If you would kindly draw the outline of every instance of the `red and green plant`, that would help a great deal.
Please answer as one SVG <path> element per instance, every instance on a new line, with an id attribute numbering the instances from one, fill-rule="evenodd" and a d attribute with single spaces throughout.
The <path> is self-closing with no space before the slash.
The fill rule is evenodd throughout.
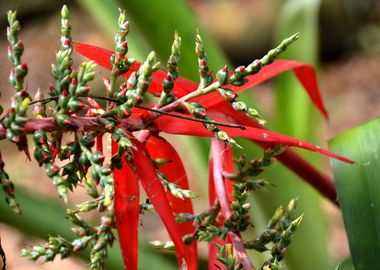
<path id="1" fill-rule="evenodd" d="M 25 46 L 19 38 L 20 27 L 15 12 L 8 12 L 9 26 L 7 32 L 9 43 L 8 57 L 12 65 L 9 80 L 15 91 L 10 107 L 1 118 L 0 138 L 11 141 L 30 158 L 27 135 L 32 134 L 34 142 L 34 158 L 52 180 L 64 202 L 68 202 L 68 193 L 83 185 L 91 199 L 78 205 L 75 210 L 67 209 L 67 217 L 73 223 L 74 241 L 58 236 L 51 236 L 46 245 L 23 249 L 22 254 L 33 260 L 40 258 L 52 261 L 59 253 L 63 259 L 90 246 L 90 269 L 103 269 L 108 248 L 115 240 L 114 229 L 116 228 L 126 269 L 137 269 L 139 216 L 148 209 L 158 213 L 172 241 L 153 243 L 158 248 L 170 249 L 174 247 L 179 267 L 198 269 L 197 241 L 209 242 L 209 269 L 256 269 L 246 254 L 246 248 L 271 253 L 261 269 L 282 269 L 280 262 L 302 217 L 293 217 L 297 200 L 291 200 L 286 208 L 280 206 L 269 221 L 266 229 L 253 240 L 244 240 L 240 234 L 253 224 L 249 214 L 248 194 L 270 184 L 257 176 L 276 159 L 300 176 L 333 202 L 337 196 L 331 180 L 289 148 L 296 147 L 316 152 L 349 163 L 353 161 L 306 142 L 267 130 L 263 126 L 265 120 L 258 112 L 239 99 L 237 94 L 286 70 L 292 70 L 322 114 L 328 118 L 319 92 L 314 70 L 311 66 L 294 61 L 276 60 L 277 56 L 299 38 L 298 34 L 289 37 L 263 57 L 246 66 L 239 66 L 230 73 L 227 65 L 214 72 L 209 70 L 208 59 L 200 34 L 196 34 L 195 54 L 198 60 L 199 83 L 179 76 L 179 69 L 181 37 L 176 33 L 165 71 L 161 68 L 153 51 L 143 63 L 127 57 L 129 24 L 123 11 L 119 18 L 119 29 L 115 36 L 115 52 L 72 40 L 67 7 L 61 11 L 61 45 L 51 72 L 56 83 L 49 86 L 48 98 L 39 90 L 32 101 L 24 82 L 28 69 L 21 58 Z M 162 133 L 206 137 L 211 138 L 211 157 L 209 165 L 209 207 L 198 214 L 194 213 L 191 200 L 198 195 L 191 191 L 181 158 L 169 142 L 163 137 Z M 233 162 L 233 147 L 240 147 L 233 138 L 246 138 L 264 148 L 263 156 L 249 161 L 243 156 Z M 105 96 L 94 95 L 88 83 L 94 79 L 96 63 L 112 71 L 111 75 L 104 78 Z M 21 213 L 15 197 L 14 189 L 2 162 L 0 178 L 7 202 L 16 213 Z M 80 213 L 99 211 L 100 221 L 98 225 L 92 225 L 83 218 Z M 75 51 L 91 59 L 75 68 L 71 55 Z M 111 138 L 112 154 L 108 156 L 102 137 Z M 140 184 L 149 199 L 144 203 L 140 202 Z M 33 116 L 28 115 L 29 108 L 33 105 Z M 121 84 L 116 83 L 118 78 L 123 80 Z"/>

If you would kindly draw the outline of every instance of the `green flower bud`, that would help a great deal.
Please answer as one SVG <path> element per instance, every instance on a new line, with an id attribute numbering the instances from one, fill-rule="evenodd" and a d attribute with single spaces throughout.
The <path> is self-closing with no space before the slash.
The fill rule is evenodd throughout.
<path id="1" fill-rule="evenodd" d="M 233 108 L 237 111 L 243 111 L 247 110 L 247 106 L 244 102 L 240 101 L 236 101 L 238 102 L 233 102 L 232 104 Z"/>
<path id="2" fill-rule="evenodd" d="M 103 153 L 99 151 L 95 151 L 97 152 L 92 153 L 91 157 L 91 161 L 97 164 L 102 164 L 100 163 L 104 162 L 105 157 Z"/>
<path id="3" fill-rule="evenodd" d="M 68 115 L 62 114 L 57 114 L 55 118 L 56 121 L 58 125 L 62 126 L 67 125 L 69 125 L 71 123 L 71 119 Z"/>
<path id="4" fill-rule="evenodd" d="M 45 171 L 47 175 L 51 178 L 58 175 L 59 171 L 59 167 L 55 165 L 51 164 L 47 164 L 45 168 Z"/>
<path id="5" fill-rule="evenodd" d="M 61 107 L 62 108 L 67 108 L 68 103 L 70 99 L 70 96 L 68 91 L 66 90 L 64 90 L 61 95 L 60 95 L 58 99 L 58 103 Z"/>
<path id="6" fill-rule="evenodd" d="M 67 104 L 70 109 L 76 112 L 77 112 L 83 109 L 84 105 L 85 104 L 78 99 L 74 98 L 70 98 L 68 104 Z"/>
<path id="7" fill-rule="evenodd" d="M 131 108 L 125 104 L 123 104 L 121 105 L 116 108 L 117 114 L 120 118 L 126 118 L 130 116 L 131 112 Z"/>
<path id="8" fill-rule="evenodd" d="M 223 85 L 227 84 L 228 80 L 228 67 L 226 64 L 224 67 L 217 72 L 216 77 L 220 85 L 223 86 Z"/>
<path id="9" fill-rule="evenodd" d="M 82 152 L 79 158 L 79 162 L 81 166 L 87 167 L 87 168 L 91 166 L 91 162 L 89 158 L 88 157 L 87 153 L 83 152 Z"/>

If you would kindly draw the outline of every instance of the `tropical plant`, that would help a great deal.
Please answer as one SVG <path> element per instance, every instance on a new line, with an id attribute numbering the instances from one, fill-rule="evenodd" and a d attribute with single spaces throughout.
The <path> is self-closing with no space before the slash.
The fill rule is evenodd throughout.
<path id="1" fill-rule="evenodd" d="M 27 135 L 32 134 L 34 143 L 33 157 L 51 179 L 63 201 L 67 204 L 69 192 L 84 186 L 90 199 L 65 212 L 73 225 L 74 240 L 59 236 L 49 236 L 48 243 L 21 250 L 22 254 L 33 260 L 40 258 L 51 261 L 59 254 L 64 258 L 90 247 L 90 269 L 104 269 L 108 248 L 115 240 L 114 231 L 116 227 L 125 267 L 137 270 L 139 216 L 149 209 L 159 215 L 172 241 L 152 243 L 159 249 L 175 249 L 179 267 L 197 270 L 198 262 L 197 241 L 209 242 L 209 269 L 256 269 L 247 256 L 246 249 L 254 249 L 260 252 L 270 251 L 270 255 L 260 268 L 265 269 L 282 269 L 281 263 L 292 236 L 303 218 L 294 216 L 296 200 L 291 200 L 287 207 L 279 207 L 270 220 L 265 230 L 252 240 L 244 240 L 240 234 L 253 224 L 247 210 L 251 207 L 247 201 L 248 194 L 271 183 L 257 177 L 276 159 L 306 180 L 330 200 L 335 201 L 335 190 L 331 181 L 288 147 L 292 146 L 316 152 L 352 164 L 351 160 L 304 141 L 270 131 L 263 127 L 265 121 L 258 111 L 239 99 L 237 94 L 286 70 L 292 70 L 322 114 L 327 116 L 318 88 L 313 67 L 299 62 L 274 59 L 299 37 L 298 33 L 285 39 L 263 57 L 246 66 L 239 66 L 230 73 L 227 64 L 214 73 L 209 70 L 209 60 L 200 34 L 196 33 L 195 51 L 198 62 L 199 83 L 179 76 L 179 68 L 181 38 L 176 32 L 165 70 L 161 69 L 154 52 L 150 53 L 143 63 L 127 57 L 129 24 L 123 11 L 119 14 L 119 29 L 115 36 L 115 52 L 72 40 L 68 9 L 64 6 L 61 12 L 61 31 L 60 48 L 56 55 L 56 63 L 52 65 L 52 74 L 55 81 L 49 88 L 49 98 L 38 91 L 34 100 L 31 99 L 24 82 L 29 68 L 21 58 L 25 47 L 19 38 L 20 26 L 15 12 L 9 11 L 7 35 L 9 42 L 8 57 L 12 65 L 9 80 L 15 91 L 10 107 L 1 118 L 0 139 L 6 139 L 12 142 L 30 158 Z M 188 180 L 180 156 L 161 133 L 207 137 L 212 140 L 209 182 L 209 207 L 198 214 L 194 214 L 191 199 L 197 195 L 189 189 Z M 246 138 L 264 148 L 263 156 L 249 161 L 243 156 L 233 162 L 232 153 L 234 147 L 240 147 L 234 137 Z M 20 213 L 20 207 L 16 199 L 13 186 L 2 162 L 0 169 L 0 181 L 8 204 L 16 213 Z M 105 96 L 94 95 L 88 83 L 94 79 L 96 63 L 112 71 L 110 77 L 104 77 Z M 74 50 L 92 60 L 75 67 L 71 56 Z M 101 220 L 94 226 L 83 218 L 82 213 L 97 211 Z M 104 145 L 103 137 L 111 138 L 112 154 L 108 156 Z M 140 203 L 140 183 L 148 198 L 146 202 Z M 28 117 L 28 110 L 34 104 L 33 117 Z M 116 83 L 118 78 L 125 78 L 121 84 Z M 107 102 L 104 106 L 100 105 L 99 99 Z"/>

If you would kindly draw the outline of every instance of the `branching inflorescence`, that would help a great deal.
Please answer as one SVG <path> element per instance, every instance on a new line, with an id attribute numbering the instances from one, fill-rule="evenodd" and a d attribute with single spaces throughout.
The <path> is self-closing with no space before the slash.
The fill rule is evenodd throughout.
<path id="1" fill-rule="evenodd" d="M 210 269 L 254 269 L 245 252 L 246 247 L 261 252 L 270 251 L 270 256 L 261 269 L 279 269 L 292 235 L 303 218 L 294 218 L 295 199 L 285 208 L 279 208 L 269 222 L 266 230 L 252 240 L 242 240 L 240 233 L 252 225 L 247 200 L 251 192 L 268 185 L 269 181 L 258 178 L 263 169 L 272 164 L 274 158 L 281 159 L 285 153 L 293 164 L 305 161 L 285 147 L 295 146 L 324 154 L 348 162 L 352 161 L 305 142 L 266 130 L 262 126 L 265 122 L 261 115 L 238 98 L 237 93 L 287 69 L 293 69 L 318 108 L 325 113 L 312 68 L 296 62 L 280 61 L 273 63 L 276 57 L 298 38 L 296 34 L 282 41 L 280 45 L 249 65 L 237 67 L 230 73 L 227 65 L 214 73 L 209 70 L 207 54 L 200 35 L 196 33 L 195 53 L 198 60 L 199 84 L 179 76 L 179 69 L 181 37 L 175 33 L 170 55 L 166 65 L 167 71 L 162 71 L 153 51 L 142 64 L 127 56 L 129 26 L 125 12 L 121 12 L 118 23 L 119 29 L 115 36 L 115 52 L 72 41 L 68 9 L 64 6 L 61 12 L 61 31 L 60 48 L 56 55 L 56 63 L 52 65 L 52 73 L 55 83 L 50 85 L 47 99 L 41 90 L 37 91 L 36 98 L 32 101 L 24 84 L 28 69 L 21 59 L 24 47 L 18 36 L 20 29 L 15 12 L 8 12 L 9 27 L 7 33 L 9 43 L 8 56 L 12 66 L 9 79 L 15 91 L 11 106 L 1 118 L 0 139 L 12 141 L 29 156 L 27 135 L 32 134 L 34 143 L 34 159 L 43 167 L 65 203 L 69 200 L 69 193 L 81 186 L 85 188 L 90 199 L 76 206 L 75 210 L 67 209 L 67 217 L 72 223 L 75 236 L 72 240 L 52 235 L 45 245 L 22 250 L 22 254 L 33 260 L 41 258 L 51 262 L 58 254 L 63 258 L 90 247 L 90 269 L 104 269 L 107 249 L 114 241 L 116 227 L 125 265 L 129 269 L 137 269 L 137 255 L 139 215 L 148 209 L 158 213 L 171 237 L 171 242 L 153 242 L 157 248 L 174 248 L 181 268 L 197 269 L 197 241 L 204 241 L 210 244 Z M 161 132 L 196 136 L 213 137 L 210 171 L 210 208 L 194 215 L 191 201 L 197 194 L 191 190 L 180 157 L 172 146 L 160 136 Z M 249 161 L 242 157 L 238 158 L 235 167 L 232 161 L 232 146 L 237 144 L 233 137 L 244 137 L 259 143 L 265 148 L 263 157 Z M 21 212 L 14 195 L 14 188 L 6 172 L 0 154 L 0 184 L 3 188 L 6 201 L 16 213 Z M 95 62 L 111 70 L 110 78 L 104 78 L 105 96 L 94 96 L 88 83 L 95 78 Z M 333 194 L 328 180 L 316 173 L 313 178 L 320 180 L 319 189 L 323 194 Z M 74 49 L 93 60 L 80 64 L 77 69 L 71 57 Z M 80 214 L 97 210 L 100 218 L 99 224 L 91 225 Z M 103 139 L 106 135 L 112 142 L 112 157 L 108 158 L 103 149 Z M 150 199 L 145 203 L 139 202 L 139 181 Z M 157 102 L 152 106 L 143 105 L 148 94 Z M 95 99 L 108 101 L 105 107 L 100 106 Z M 28 110 L 33 104 L 33 117 L 28 117 Z M 296 173 L 305 174 L 304 170 L 293 167 Z M 312 175 L 314 169 L 310 166 L 305 172 Z M 119 86 L 117 78 L 126 78 Z M 254 77 L 259 72 L 263 72 L 262 78 Z"/>

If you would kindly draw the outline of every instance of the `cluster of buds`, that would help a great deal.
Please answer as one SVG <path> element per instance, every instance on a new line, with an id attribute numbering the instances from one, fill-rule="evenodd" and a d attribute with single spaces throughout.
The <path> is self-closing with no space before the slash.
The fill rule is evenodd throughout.
<path id="1" fill-rule="evenodd" d="M 249 190 L 246 185 L 246 183 L 234 183 L 233 186 L 234 189 L 232 195 L 234 200 L 231 204 L 232 214 L 229 219 L 224 222 L 224 226 L 231 231 L 235 231 L 240 232 L 245 231 L 250 224 L 251 226 L 249 210 L 250 209 L 250 205 L 247 201 L 249 194 Z"/>
<path id="2" fill-rule="evenodd" d="M 58 96 L 62 94 L 66 89 L 66 92 L 71 81 L 70 75 L 72 71 L 72 65 L 73 61 L 71 57 L 72 52 L 72 48 L 71 27 L 69 23 L 69 12 L 66 6 L 64 6 L 61 11 L 61 29 L 60 46 L 60 50 L 56 54 L 56 64 L 52 64 L 52 75 L 56 81 L 56 85 L 50 85 L 50 96 Z"/>
<path id="3" fill-rule="evenodd" d="M 214 225 L 207 225 L 207 226 L 203 228 L 201 226 L 200 228 L 197 232 L 197 239 L 200 241 L 211 242 L 216 237 L 223 240 L 225 239 L 229 230 L 225 227 L 218 227 Z"/>
<path id="4" fill-rule="evenodd" d="M 209 71 L 208 62 L 208 58 L 206 53 L 205 50 L 202 39 L 199 33 L 198 28 L 197 30 L 196 39 L 195 43 L 196 43 L 195 49 L 196 55 L 198 59 L 198 70 L 200 77 L 200 81 L 199 88 L 204 88 L 211 84 L 213 80 L 212 72 Z"/>
<path id="5" fill-rule="evenodd" d="M 243 112 L 247 115 L 255 119 L 263 126 L 266 122 L 256 109 L 248 107 L 246 103 L 237 100 L 237 94 L 232 90 L 227 88 L 223 88 L 224 85 L 231 84 L 236 86 L 240 86 L 246 84 L 246 76 L 254 74 L 261 70 L 265 66 L 271 64 L 277 57 L 281 53 L 286 50 L 287 47 L 299 38 L 299 34 L 296 34 L 282 41 L 280 45 L 273 49 L 268 52 L 265 56 L 260 59 L 255 60 L 247 66 L 240 66 L 236 68 L 230 77 L 228 71 L 228 65 L 225 66 L 217 72 L 216 77 L 218 83 L 218 87 L 216 87 L 216 91 L 228 102 L 232 104 L 232 106 L 236 111 Z"/>
<path id="6" fill-rule="evenodd" d="M 167 64 L 167 73 L 165 78 L 162 83 L 163 89 L 160 99 L 158 103 L 157 107 L 161 107 L 170 103 L 174 101 L 175 97 L 171 90 L 174 88 L 174 81 L 178 78 L 179 74 L 178 70 L 178 66 L 180 59 L 180 55 L 181 37 L 175 31 L 174 40 L 171 49 L 171 54 L 168 59 Z"/>
<path id="7" fill-rule="evenodd" d="M 232 106 L 236 111 L 245 113 L 247 115 L 255 119 L 259 122 L 260 125 L 264 125 L 266 121 L 263 118 L 256 109 L 249 107 L 245 102 L 237 100 L 238 95 L 232 90 L 231 89 L 219 87 L 218 89 L 217 87 L 217 91 L 227 102 L 231 103 Z"/>
<path id="8" fill-rule="evenodd" d="M 114 221 L 114 215 L 112 211 L 109 211 L 107 215 L 101 217 L 101 224 L 97 227 L 96 234 L 96 239 L 92 248 L 90 255 L 90 270 L 104 269 L 105 262 L 107 257 L 107 247 L 112 245 L 115 239 L 112 230 L 115 226 Z"/>
<path id="9" fill-rule="evenodd" d="M 69 209 L 67 209 L 66 213 L 69 220 L 75 225 L 71 230 L 78 236 L 74 240 L 69 241 L 59 236 L 55 237 L 49 237 L 48 242 L 44 245 L 38 245 L 34 246 L 30 249 L 22 249 L 22 255 L 27 257 L 34 261 L 42 257 L 47 261 L 52 261 L 59 254 L 62 259 L 70 256 L 75 253 L 85 249 L 91 244 L 91 255 L 90 269 L 104 269 L 105 258 L 107 257 L 107 246 L 111 246 L 115 238 L 111 229 L 114 228 L 113 215 L 112 211 L 108 212 L 107 215 L 101 217 L 101 223 L 97 227 L 91 226 L 74 211 Z"/>
<path id="10" fill-rule="evenodd" d="M 104 193 L 103 206 L 112 209 L 113 207 L 113 192 L 114 194 L 113 183 L 112 170 L 109 164 L 104 164 L 105 157 L 103 153 L 99 151 L 92 152 L 87 146 L 81 144 L 81 148 L 82 152 L 81 157 L 81 166 L 89 166 L 91 165 L 93 169 L 91 173 L 92 178 L 95 183 L 101 187 Z"/>
<path id="11" fill-rule="evenodd" d="M 126 88 L 115 94 L 115 96 L 122 104 L 118 106 L 115 110 L 117 114 L 120 118 L 125 118 L 130 116 L 131 108 L 143 102 L 143 98 L 145 94 L 149 87 L 152 73 L 159 68 L 160 62 L 157 62 L 155 53 L 151 52 L 148 56 L 145 62 L 142 64 L 137 72 L 132 72 L 126 83 Z"/>
<path id="12" fill-rule="evenodd" d="M 12 97 L 11 108 L 2 119 L 1 123 L 4 129 L 6 129 L 6 135 L 7 139 L 17 144 L 20 150 L 24 150 L 27 148 L 27 144 L 26 137 L 22 134 L 26 127 L 24 127 L 27 121 L 26 113 L 30 102 L 30 99 L 27 97 L 21 101 L 16 101 L 18 100 Z M 27 92 L 21 91 L 25 93 Z"/>
<path id="13" fill-rule="evenodd" d="M 112 74 L 114 79 L 124 73 L 127 72 L 134 61 L 133 59 L 127 57 L 128 47 L 127 36 L 129 32 L 129 23 L 126 19 L 125 11 L 119 13 L 120 15 L 118 21 L 119 29 L 115 36 L 115 41 L 116 45 L 115 50 L 115 54 L 111 55 L 110 61 L 113 67 L 112 70 Z M 114 80 L 111 82 L 114 83 Z"/>
<path id="14" fill-rule="evenodd" d="M 274 147 L 269 148 L 265 149 L 262 157 L 250 160 L 247 162 L 246 156 L 240 156 L 236 161 L 237 171 L 232 173 L 224 172 L 223 176 L 233 181 L 240 182 L 250 182 L 252 187 L 249 189 L 255 189 L 265 185 L 270 184 L 264 180 L 256 180 L 250 181 L 251 178 L 260 175 L 264 170 L 264 168 L 269 166 L 273 163 L 274 159 L 277 155 L 281 154 L 284 149 L 284 147 L 280 145 L 274 145 Z"/>
<path id="15" fill-rule="evenodd" d="M 200 119 L 208 120 L 212 121 L 212 119 L 208 117 L 206 113 L 206 109 L 200 103 L 196 102 L 184 102 L 183 105 L 191 115 L 193 115 L 195 118 Z M 229 144 L 233 144 L 239 147 L 241 147 L 236 143 L 237 142 L 230 137 L 229 137 L 227 133 L 219 128 L 216 124 L 208 123 L 203 123 L 204 126 L 214 134 L 217 139 L 225 142 Z"/>
<path id="16" fill-rule="evenodd" d="M 95 239 L 96 235 L 96 228 L 90 225 L 74 211 L 70 209 L 67 209 L 66 212 L 67 217 L 74 226 L 71 229 L 75 234 L 78 238 L 74 239 L 71 243 L 73 252 L 77 252 L 86 248 L 88 244 L 91 240 Z"/>
<path id="17" fill-rule="evenodd" d="M 7 37 L 9 42 L 8 51 L 8 58 L 12 66 L 9 77 L 9 81 L 16 91 L 15 95 L 12 99 L 11 109 L 10 109 L 2 120 L 2 126 L 7 132 L 7 139 L 14 142 L 18 145 L 19 150 L 23 150 L 27 151 L 27 142 L 26 137 L 22 135 L 23 130 L 27 120 L 26 115 L 27 108 L 30 101 L 29 95 L 24 87 L 24 79 L 28 72 L 28 68 L 26 64 L 21 61 L 21 57 L 24 51 L 24 46 L 22 41 L 18 37 L 21 28 L 19 22 L 16 18 L 16 12 L 8 11 L 8 20 L 9 26 L 7 29 Z"/>
<path id="18" fill-rule="evenodd" d="M 291 239 L 299 225 L 302 223 L 303 215 L 297 218 L 293 218 L 295 210 L 297 201 L 296 199 L 292 199 L 286 208 L 280 206 L 275 212 L 272 218 L 270 219 L 266 228 L 257 238 L 251 241 L 245 241 L 244 244 L 246 248 L 250 249 L 254 249 L 261 252 L 271 250 L 271 257 L 268 261 L 264 263 L 263 267 L 267 267 L 273 264 L 273 268 L 279 262 L 283 259 L 286 252 L 286 247 L 291 243 Z M 267 246 L 271 243 L 272 247 L 271 249 Z M 265 269 L 273 269 L 271 268 L 262 268 Z"/>
<path id="19" fill-rule="evenodd" d="M 74 69 L 69 76 L 70 80 L 71 79 L 67 89 L 64 89 L 60 94 L 58 98 L 58 105 L 60 109 L 56 115 L 56 120 L 58 125 L 65 125 L 70 124 L 71 115 L 75 114 L 83 109 L 85 105 L 79 98 L 88 95 L 89 89 L 88 82 L 94 79 L 95 73 L 94 69 L 96 65 L 91 61 L 85 62 L 80 65 L 78 74 Z"/>
<path id="20" fill-rule="evenodd" d="M 50 96 L 58 98 L 56 108 L 56 113 L 55 117 L 57 124 L 61 126 L 70 124 L 70 116 L 82 110 L 85 105 L 79 98 L 87 95 L 90 89 L 87 83 L 93 79 L 95 75 L 95 71 L 94 70 L 96 65 L 91 61 L 82 63 L 79 68 L 78 72 L 72 68 L 73 61 L 71 57 L 72 51 L 71 27 L 69 23 L 69 13 L 66 6 L 62 8 L 61 15 L 61 46 L 56 55 L 56 62 L 58 63 L 52 65 L 52 74 L 56 82 L 56 86 L 50 85 Z"/>
<path id="21" fill-rule="evenodd" d="M 176 214 L 176 218 L 177 222 L 181 223 L 184 222 L 194 222 L 197 228 L 198 227 L 203 227 L 207 225 L 208 224 L 214 224 L 216 218 L 219 213 L 221 208 L 218 200 L 215 200 L 214 204 L 213 206 L 197 215 L 193 215 L 186 213 L 180 213 Z"/>
<path id="22" fill-rule="evenodd" d="M 5 198 L 6 202 L 16 214 L 20 214 L 22 212 L 21 211 L 20 207 L 15 198 L 14 191 L 14 186 L 12 182 L 10 181 L 8 173 L 4 170 L 4 165 L 5 167 L 4 161 L 3 163 L 1 152 L 0 153 L 0 185 L 5 195 Z"/>
<path id="23" fill-rule="evenodd" d="M 42 246 L 37 244 L 30 249 L 22 249 L 21 252 L 22 256 L 28 257 L 30 260 L 35 261 L 42 257 L 47 261 L 53 261 L 58 254 L 61 256 L 61 260 L 70 256 L 71 256 L 73 251 L 71 242 L 70 242 L 62 237 L 58 236 L 56 237 L 49 237 L 48 241 L 49 242 Z"/>
<path id="24" fill-rule="evenodd" d="M 90 187 L 93 188 L 95 188 L 95 191 L 88 191 L 88 194 L 93 197 L 95 197 L 95 199 L 93 200 L 86 201 L 82 203 L 76 205 L 76 208 L 77 206 L 79 212 L 89 212 L 95 209 L 97 209 L 99 213 L 100 212 L 104 210 L 103 202 L 104 200 L 104 195 L 99 195 L 95 185 L 94 185 Z M 91 181 L 91 184 L 95 182 Z M 88 185 L 90 184 L 85 183 Z"/>
<path id="25" fill-rule="evenodd" d="M 64 178 L 60 174 L 60 170 L 59 166 L 53 163 L 53 154 L 52 147 L 49 145 L 47 135 L 45 131 L 40 130 L 35 132 L 34 133 L 33 138 L 35 143 L 34 156 L 40 166 L 44 165 L 45 171 L 48 177 L 52 179 L 53 183 L 57 190 L 59 195 L 63 198 L 66 203 L 68 200 L 67 188 L 67 184 Z"/>
<path id="26" fill-rule="evenodd" d="M 72 191 L 74 187 L 85 178 L 87 172 L 80 164 L 79 160 L 81 152 L 80 147 L 76 141 L 70 141 L 65 144 L 65 146 L 61 146 L 58 153 L 58 156 L 61 161 L 70 160 L 66 164 L 62 166 L 61 171 L 62 169 L 62 176 L 65 180 L 65 186 Z"/>
<path id="27" fill-rule="evenodd" d="M 10 73 L 9 80 L 11 84 L 16 90 L 16 97 L 17 101 L 22 101 L 26 96 L 27 98 L 27 93 L 21 93 L 24 89 L 24 79 L 28 72 L 27 64 L 21 62 L 21 57 L 24 51 L 24 46 L 22 41 L 18 37 L 21 28 L 18 20 L 16 20 L 16 12 L 8 11 L 8 20 L 9 26 L 7 29 L 7 37 L 10 45 L 8 47 L 8 58 L 11 63 L 13 67 L 11 69 Z"/>
<path id="28" fill-rule="evenodd" d="M 198 195 L 197 193 L 190 190 L 182 189 L 175 183 L 169 181 L 164 173 L 161 172 L 157 170 L 157 174 L 164 188 L 168 191 L 175 197 L 182 199 L 188 198 L 191 199 L 198 197 Z"/>
<path id="29" fill-rule="evenodd" d="M 227 268 L 224 269 L 233 270 L 240 270 L 244 269 L 243 267 L 236 258 L 233 254 L 233 249 L 231 244 L 227 244 L 225 245 L 216 245 L 218 252 L 216 259 L 220 262 Z"/>
<path id="30" fill-rule="evenodd" d="M 247 66 L 240 66 L 236 68 L 234 72 L 229 78 L 227 82 L 234 85 L 241 85 L 245 83 L 245 78 L 246 76 L 255 74 L 260 71 L 263 67 L 268 65 L 272 63 L 276 59 L 278 55 L 285 51 L 289 46 L 299 38 L 299 33 L 296 33 L 288 38 L 284 39 L 277 47 L 271 50 L 265 55 L 261 59 L 257 59 L 252 62 Z"/>
<path id="31" fill-rule="evenodd" d="M 284 230 L 281 234 L 281 238 L 275 246 L 274 245 L 271 252 L 272 258 L 271 262 L 272 261 L 276 260 L 280 261 L 284 258 L 286 251 L 286 247 L 291 243 L 291 239 L 297 229 L 301 223 L 303 219 L 303 215 L 302 215 L 290 223 L 286 230 Z"/>

